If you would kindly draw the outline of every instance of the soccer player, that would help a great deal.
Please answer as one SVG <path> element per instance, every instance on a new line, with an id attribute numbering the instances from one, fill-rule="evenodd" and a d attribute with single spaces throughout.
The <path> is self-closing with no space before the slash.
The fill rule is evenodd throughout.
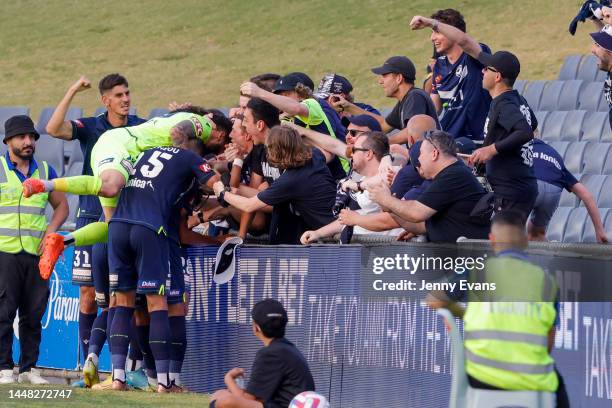
<path id="1" fill-rule="evenodd" d="M 91 165 L 94 175 L 59 178 L 52 181 L 44 181 L 29 179 L 23 183 L 24 197 L 29 197 L 34 194 L 52 191 L 61 191 L 81 195 L 99 195 L 106 221 L 110 220 L 116 207 L 119 193 L 126 183 L 130 174 L 133 170 L 133 161 L 145 150 L 160 146 L 186 146 L 189 139 L 199 138 L 209 147 L 217 144 L 217 138 L 212 136 L 215 125 L 205 114 L 203 109 L 193 107 L 185 111 L 178 111 L 154 118 L 140 125 L 109 130 L 102 135 L 93 147 L 91 158 Z M 66 235 L 52 234 L 45 241 L 44 251 L 39 266 L 43 277 L 48 278 L 53 270 L 55 263 L 66 245 L 82 246 L 106 241 L 109 226 L 104 222 L 95 222 Z M 156 171 L 159 167 L 152 166 L 150 171 Z"/>
<path id="2" fill-rule="evenodd" d="M 117 306 L 111 326 L 110 335 L 113 371 L 113 390 L 126 390 L 125 362 L 129 344 L 128 335 L 138 293 L 146 296 L 150 319 L 149 340 L 150 350 L 154 359 L 159 392 L 169 392 L 172 385 L 169 375 L 170 365 L 170 331 L 166 293 L 166 281 L 170 271 L 169 221 L 176 210 L 175 204 L 182 194 L 189 189 L 195 177 L 199 183 L 211 187 L 219 178 L 205 161 L 193 152 L 175 147 L 158 147 L 144 152 L 135 165 L 135 170 L 123 190 L 109 226 L 109 260 L 111 289 L 115 293 Z M 143 354 L 148 354 L 144 347 Z"/>

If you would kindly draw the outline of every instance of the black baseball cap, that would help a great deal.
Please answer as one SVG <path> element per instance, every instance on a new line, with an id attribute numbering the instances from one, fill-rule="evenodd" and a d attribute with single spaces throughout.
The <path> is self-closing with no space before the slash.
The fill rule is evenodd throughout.
<path id="1" fill-rule="evenodd" d="M 320 82 L 315 96 L 322 98 L 326 98 L 333 94 L 349 94 L 353 89 L 353 87 L 349 80 L 345 77 L 334 73 L 335 74 L 328 74 L 323 77 Z"/>
<path id="2" fill-rule="evenodd" d="M 288 321 L 287 312 L 281 303 L 274 299 L 268 298 L 256 303 L 253 307 L 251 314 L 254 322 L 262 328 L 268 327 L 273 328 L 278 328 L 285 327 Z"/>
<path id="3" fill-rule="evenodd" d="M 375 118 L 371 116 L 366 114 L 358 115 L 351 116 L 347 118 L 349 122 L 357 126 L 367 127 L 373 131 L 382 131 L 380 124 Z"/>
<path id="4" fill-rule="evenodd" d="M 382 66 L 370 69 L 372 72 L 378 75 L 384 75 L 390 73 L 398 73 L 402 74 L 409 80 L 414 81 L 416 77 L 416 70 L 414 65 L 411 60 L 406 57 L 402 56 L 393 56 L 386 60 Z"/>
<path id="5" fill-rule="evenodd" d="M 28 134 L 32 134 L 35 136 L 35 140 L 39 140 L 40 134 L 36 130 L 33 122 L 29 116 L 25 115 L 17 115 L 8 119 L 5 123 L 5 133 L 3 141 L 5 145 L 7 140 L 17 135 Z"/>
<path id="6" fill-rule="evenodd" d="M 489 66 L 500 72 L 503 78 L 515 80 L 520 75 L 520 63 L 517 57 L 509 51 L 499 51 L 492 55 L 483 51 L 482 50 L 478 57 L 478 61 L 485 66 Z"/>
<path id="7" fill-rule="evenodd" d="M 605 31 L 599 31 L 601 32 L 591 33 L 590 35 L 595 43 L 608 51 L 612 51 L 612 36 Z"/>
<path id="8" fill-rule="evenodd" d="M 274 93 L 285 91 L 291 91 L 295 90 L 296 86 L 300 83 L 314 91 L 314 84 L 310 77 L 304 73 L 298 72 L 294 72 L 286 75 L 280 78 L 276 83 L 274 89 Z"/>

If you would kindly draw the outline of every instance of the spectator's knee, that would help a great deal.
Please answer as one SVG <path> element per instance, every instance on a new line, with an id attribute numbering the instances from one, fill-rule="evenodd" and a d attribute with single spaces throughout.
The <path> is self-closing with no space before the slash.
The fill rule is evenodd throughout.
<path id="1" fill-rule="evenodd" d="M 95 292 L 94 287 L 82 286 L 80 289 L 80 312 L 87 314 L 92 314 L 97 312 L 98 306 L 95 299 Z"/>

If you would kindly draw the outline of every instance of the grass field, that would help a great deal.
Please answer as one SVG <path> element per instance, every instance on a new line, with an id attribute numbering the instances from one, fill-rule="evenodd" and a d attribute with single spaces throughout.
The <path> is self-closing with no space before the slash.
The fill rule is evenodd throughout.
<path id="1" fill-rule="evenodd" d="M 561 0 L 552 3 L 540 0 L 514 0 L 509 2 L 484 0 L 445 1 L 441 0 L 357 0 L 334 1 L 314 0 L 306 2 L 271 0 L 254 1 L 238 0 L 213 1 L 209 0 L 112 0 L 101 2 L 90 0 L 16 0 L 3 3 L 0 15 L 0 105 L 28 105 L 36 118 L 42 106 L 56 105 L 68 86 L 83 73 L 96 83 L 103 74 L 119 71 L 128 77 L 133 93 L 133 104 L 145 115 L 152 107 L 165 106 L 171 100 L 189 101 L 207 106 L 232 106 L 237 100 L 237 88 L 242 81 L 257 73 L 303 70 L 317 83 L 324 73 L 337 71 L 349 77 L 355 86 L 355 93 L 359 99 L 384 107 L 392 105 L 392 101 L 385 99 L 369 69 L 392 55 L 403 54 L 411 57 L 422 73 L 431 51 L 428 30 L 411 32 L 407 25 L 414 14 L 429 15 L 438 8 L 455 7 L 465 15 L 469 34 L 495 49 L 511 49 L 520 57 L 523 67 L 522 79 L 554 79 L 564 57 L 571 53 L 587 53 L 590 45 L 591 24 L 581 25 L 575 38 L 567 34 L 568 23 L 581 4 L 580 0 Z M 97 93 L 92 90 L 77 97 L 75 104 L 84 107 L 89 114 L 99 105 Z"/>
<path id="2" fill-rule="evenodd" d="M 46 407 L 82 407 L 101 408 L 105 407 L 112 408 L 135 407 L 176 408 L 188 408 L 192 407 L 207 408 L 209 400 L 207 395 L 193 393 L 173 394 L 160 394 L 138 391 L 121 392 L 103 391 L 95 391 L 71 388 L 66 386 L 62 387 L 55 385 L 51 386 L 30 386 L 14 384 L 0 386 L 0 406 L 4 408 L 19 407 Z M 13 390 L 13 397 L 16 391 L 38 390 L 38 396 L 43 397 L 42 390 L 73 390 L 68 398 L 56 398 L 52 399 L 44 398 L 11 398 L 10 390 Z"/>

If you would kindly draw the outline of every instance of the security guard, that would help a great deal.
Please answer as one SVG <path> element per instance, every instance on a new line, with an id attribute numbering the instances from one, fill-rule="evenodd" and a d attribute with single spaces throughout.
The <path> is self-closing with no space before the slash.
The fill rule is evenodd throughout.
<path id="1" fill-rule="evenodd" d="M 8 152 L 0 158 L 0 384 L 9 384 L 15 382 L 13 374 L 14 363 L 12 358 L 13 324 L 17 310 L 19 310 L 19 324 L 20 356 L 18 381 L 22 383 L 45 384 L 47 382 L 34 367 L 38 359 L 41 336 L 41 320 L 46 308 L 49 293 L 48 282 L 40 276 L 38 262 L 44 236 L 57 230 L 68 216 L 68 205 L 64 193 L 58 192 L 38 195 L 27 199 L 22 197 L 22 182 L 28 177 L 50 179 L 57 177 L 55 170 L 44 161 L 39 164 L 34 160 L 35 142 L 40 136 L 35 129 L 32 121 L 28 116 L 18 115 L 7 120 L 5 124 L 5 134 L 3 142 L 8 145 Z M 48 200 L 54 210 L 51 222 L 47 225 L 45 210 Z"/>
<path id="2" fill-rule="evenodd" d="M 463 315 L 464 325 L 465 367 L 470 387 L 492 390 L 517 390 L 551 392 L 557 394 L 557 407 L 570 406 L 562 379 L 556 370 L 550 352 L 554 343 L 558 288 L 553 277 L 536 265 L 529 262 L 525 252 L 528 242 L 522 213 L 506 210 L 494 216 L 489 237 L 496 256 L 488 260 L 484 269 L 475 272 L 472 281 L 494 285 L 495 289 L 479 291 L 471 290 L 468 305 Z M 439 300 L 429 295 L 428 304 L 434 308 L 445 307 L 458 316 L 462 314 L 457 304 L 447 300 Z"/>

